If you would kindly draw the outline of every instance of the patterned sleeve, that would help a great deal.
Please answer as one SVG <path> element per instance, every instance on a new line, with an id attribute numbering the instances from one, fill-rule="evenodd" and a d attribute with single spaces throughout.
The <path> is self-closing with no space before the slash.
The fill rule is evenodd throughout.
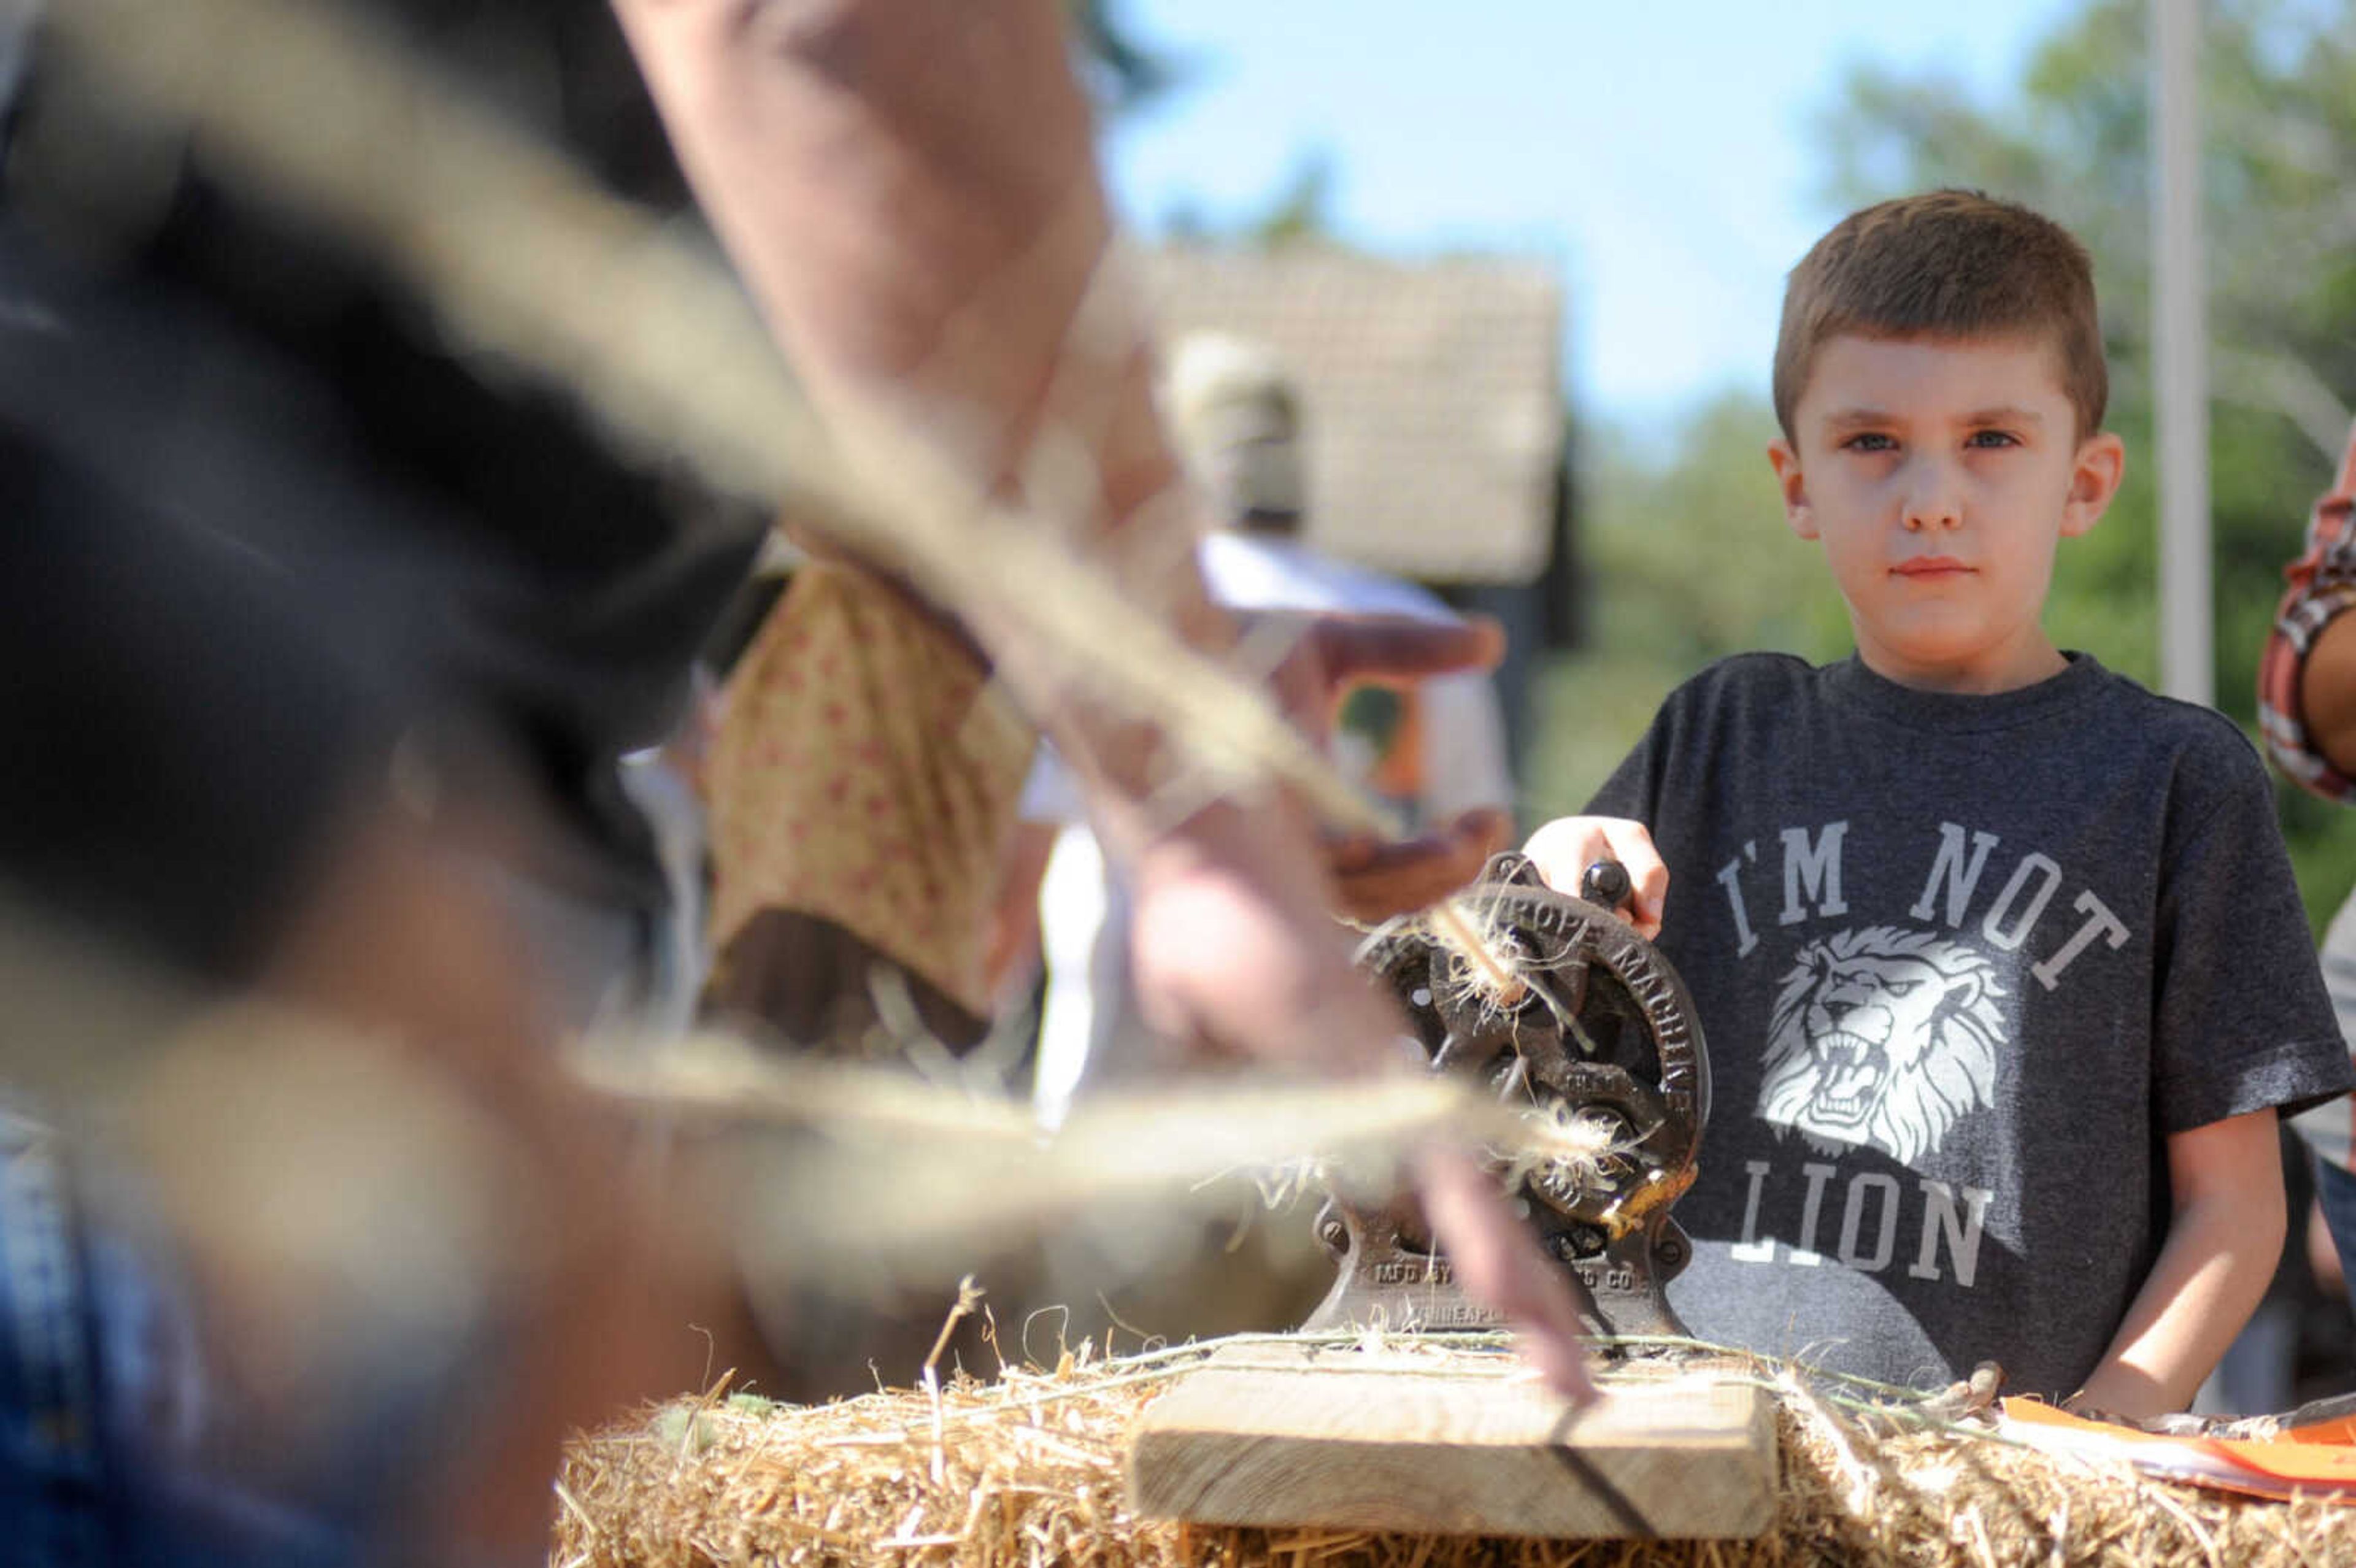
<path id="1" fill-rule="evenodd" d="M 2352 432 L 2332 489 L 2319 499 L 2311 513 L 2304 553 L 2286 570 L 2288 585 L 2260 658 L 2258 687 L 2260 728 L 2269 754 L 2290 778 L 2319 795 L 2344 804 L 2356 804 L 2356 781 L 2332 766 L 2310 741 L 2300 717 L 2299 688 L 2306 658 L 2317 636 L 2340 613 L 2356 604 L 2356 428 Z"/>

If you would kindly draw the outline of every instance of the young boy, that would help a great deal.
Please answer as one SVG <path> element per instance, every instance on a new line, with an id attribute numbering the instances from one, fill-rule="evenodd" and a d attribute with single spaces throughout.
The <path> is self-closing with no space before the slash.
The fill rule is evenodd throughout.
<path id="1" fill-rule="evenodd" d="M 1783 437 L 1769 449 L 1792 531 L 1821 545 L 1854 624 L 1856 656 L 1822 669 L 1778 654 L 1729 658 L 1679 688 L 1588 810 L 1539 830 L 1528 850 L 1558 888 L 1603 852 L 1625 861 L 1637 885 L 1633 914 L 1691 987 L 1709 1041 L 1716 1092 L 1699 1181 L 1676 1211 L 1698 1244 L 1671 1298 L 1698 1335 L 1907 1385 L 1963 1376 L 1983 1358 L 2001 1361 L 2010 1387 L 2136 1417 L 2184 1407 L 2265 1287 L 2284 1235 L 2276 1116 L 2351 1081 L 2257 758 L 2234 726 L 2212 711 L 2159 698 L 2049 641 L 2040 624 L 2058 539 L 2093 528 L 2120 484 L 2123 444 L 2101 428 L 2107 385 L 2087 254 L 2066 231 L 2027 209 L 1945 190 L 1857 212 L 1820 240 L 1790 277 L 1772 379 Z"/>

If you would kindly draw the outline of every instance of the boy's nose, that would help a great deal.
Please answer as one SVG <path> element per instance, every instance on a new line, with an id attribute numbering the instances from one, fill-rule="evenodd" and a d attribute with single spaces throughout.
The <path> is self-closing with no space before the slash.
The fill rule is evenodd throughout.
<path id="1" fill-rule="evenodd" d="M 1905 492 L 1903 519 L 1909 532 L 1929 532 L 1948 530 L 1960 527 L 1961 505 L 1956 486 L 1944 471 L 1926 465 Z"/>

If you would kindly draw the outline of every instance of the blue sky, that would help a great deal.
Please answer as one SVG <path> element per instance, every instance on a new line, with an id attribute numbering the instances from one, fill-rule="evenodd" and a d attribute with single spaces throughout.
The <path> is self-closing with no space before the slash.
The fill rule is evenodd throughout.
<path id="1" fill-rule="evenodd" d="M 1106 147 L 1118 201 L 1149 232 L 1182 205 L 1215 225 L 1262 211 L 1311 153 L 1332 157 L 1333 212 L 1345 240 L 1406 258 L 1451 249 L 1530 251 L 1558 265 L 1570 301 L 1566 369 L 1581 410 L 1633 424 L 1667 417 L 1730 384 L 1764 388 L 1783 272 L 1832 218 L 1811 126 L 1856 61 L 1946 71 L 1987 101 L 2001 101 L 2036 43 L 2074 9 L 2066 0 L 1989 0 L 1959 8 L 1858 0 L 1483 0 L 1455 6 L 1408 0 L 1127 0 L 1123 15 L 1140 39 L 1186 61 L 1193 75 L 1168 101 L 1113 128 Z"/>

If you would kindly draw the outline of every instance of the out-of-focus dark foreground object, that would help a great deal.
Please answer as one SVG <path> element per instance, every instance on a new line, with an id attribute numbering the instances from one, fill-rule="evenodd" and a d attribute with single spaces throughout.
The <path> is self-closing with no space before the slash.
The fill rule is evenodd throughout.
<path id="1" fill-rule="evenodd" d="M 0 884 L 12 986 L 0 1088 L 10 1179 L 0 1194 L 0 1513 L 38 1561 L 314 1563 L 541 1554 L 556 1439 L 631 1397 L 693 1383 L 710 1351 L 677 1329 L 701 1311 L 655 1306 L 679 1260 L 648 1251 L 616 1132 L 558 1083 L 543 1029 L 552 1011 L 518 912 L 555 905 L 631 939 L 666 896 L 643 827 L 621 797 L 619 759 L 674 724 L 695 647 L 750 558 L 763 522 L 691 480 L 617 458 L 564 399 L 445 352 L 422 311 L 301 219 L 248 197 L 9 35 L 5 173 L 0 187 L 0 654 L 12 674 L 0 687 Z M 380 6 L 453 56 L 506 59 L 511 102 L 553 106 L 582 150 L 638 197 L 677 201 L 677 178 L 602 4 Z M 191 1055 L 190 1023 L 245 997 L 355 1025 L 272 1051 L 243 1025 Z M 101 1029 L 96 1006 L 153 990 L 166 1004 Z M 362 1222 L 339 1207 L 373 1190 L 402 1204 Z M 74 981 L 51 949 L 86 957 L 98 981 Z M 349 1291 L 391 1265 L 400 1289 Z"/>
<path id="2" fill-rule="evenodd" d="M 564 393 L 445 347 L 425 308 L 390 284 L 374 261 L 208 168 L 195 151 L 36 48 L 8 114 L 0 266 L 14 308 L 0 318 L 0 422 L 22 443 L 80 462 L 143 507 L 260 558 L 354 667 L 412 687 L 410 773 L 463 797 L 487 748 L 540 804 L 513 855 L 527 886 L 622 924 L 645 924 L 669 897 L 647 825 L 624 795 L 620 757 L 664 740 L 686 712 L 690 661 L 748 568 L 766 517 L 680 471 L 616 453 Z M 607 7 L 597 0 L 374 0 L 363 9 L 636 199 L 692 217 L 652 109 Z"/>

